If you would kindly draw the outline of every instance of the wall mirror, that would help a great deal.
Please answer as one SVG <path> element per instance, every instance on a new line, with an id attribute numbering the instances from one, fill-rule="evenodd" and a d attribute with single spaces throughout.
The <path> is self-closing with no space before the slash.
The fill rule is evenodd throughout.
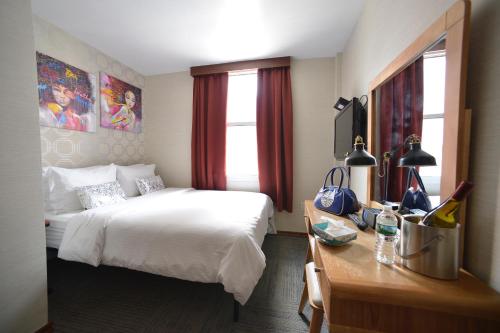
<path id="1" fill-rule="evenodd" d="M 368 201 L 383 199 L 386 193 L 383 181 L 379 175 L 384 153 L 402 143 L 409 134 L 421 135 L 422 149 L 436 157 L 437 167 L 421 167 L 420 172 L 434 204 L 448 197 L 454 190 L 461 180 L 467 179 L 468 171 L 470 124 L 470 110 L 465 110 L 465 98 L 470 10 L 470 1 L 460 0 L 455 3 L 382 71 L 371 83 L 369 89 L 368 124 L 368 151 L 378 158 L 379 168 L 369 168 L 368 173 L 367 195 Z M 406 182 L 406 168 L 400 168 L 394 172 L 400 152 L 394 154 L 390 162 L 393 166 L 389 178 L 398 178 L 389 180 L 387 199 L 397 201 L 399 192 L 403 192 Z M 465 222 L 465 213 L 463 209 L 460 221 Z"/>
<path id="2" fill-rule="evenodd" d="M 374 176 L 373 182 L 374 194 L 373 199 L 380 202 L 388 201 L 399 202 L 406 188 L 408 168 L 402 168 L 397 166 L 399 159 L 406 150 L 404 143 L 409 136 L 415 134 L 421 139 L 421 149 L 432 155 L 436 161 L 436 166 L 419 167 L 419 173 L 422 179 L 433 206 L 438 205 L 440 198 L 440 189 L 444 120 L 444 107 L 446 64 L 446 36 L 443 36 L 397 74 L 375 88 L 375 146 L 374 155 L 382 164 L 379 170 Z"/>

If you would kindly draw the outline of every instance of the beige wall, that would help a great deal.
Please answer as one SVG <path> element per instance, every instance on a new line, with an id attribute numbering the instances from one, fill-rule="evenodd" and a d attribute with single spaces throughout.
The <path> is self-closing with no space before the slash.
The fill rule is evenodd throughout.
<path id="1" fill-rule="evenodd" d="M 47 323 L 47 310 L 45 240 L 43 223 L 40 163 L 40 138 L 36 105 L 35 64 L 33 34 L 31 22 L 30 0 L 7 0 L 0 2 L 0 76 L 0 112 L 2 116 L 0 123 L 0 261 L 0 331 L 5 332 L 33 332 Z"/>
<path id="2" fill-rule="evenodd" d="M 334 58 L 321 58 L 323 59 L 293 60 L 291 67 L 294 121 L 294 202 L 293 213 L 278 213 L 277 220 L 278 230 L 297 231 L 304 231 L 303 212 L 303 200 L 312 198 L 322 183 L 324 175 L 333 163 L 333 127 L 334 113 L 332 107 L 335 100 L 337 63 Z M 146 105 L 148 116 L 145 124 L 146 160 L 157 164 L 159 172 L 169 186 L 191 186 L 191 159 L 190 154 L 192 110 L 192 79 L 187 72 L 146 77 Z"/>
<path id="3" fill-rule="evenodd" d="M 42 165 L 46 166 L 50 165 L 68 167 L 78 167 L 115 162 L 121 164 L 131 164 L 144 161 L 144 134 L 138 134 L 102 128 L 98 125 L 100 112 L 99 83 L 97 82 L 96 108 L 97 112 L 97 128 L 95 133 L 89 133 L 40 126 L 41 135 Z M 99 82 L 99 72 L 103 72 L 143 89 L 145 77 L 96 49 L 86 44 L 53 25 L 36 16 L 33 16 L 35 46 L 36 50 L 81 69 L 94 74 Z M 143 116 L 147 117 L 147 110 L 144 109 Z"/>
<path id="4" fill-rule="evenodd" d="M 499 146 L 494 144 L 500 135 L 498 106 L 500 102 L 498 91 L 500 84 L 500 7 L 500 2 L 496 0 L 473 0 L 468 93 L 468 104 L 473 110 L 471 169 L 470 178 L 476 183 L 476 187 L 469 201 L 469 214 L 467 224 L 465 250 L 465 267 L 500 291 L 500 213 Z M 452 4 L 453 0 L 398 1 L 393 0 L 368 1 L 343 54 L 342 75 L 342 93 L 345 97 L 358 96 L 367 93 L 369 82 Z M 357 169 L 353 181 L 353 187 L 360 198 L 366 198 L 366 170 Z M 489 152 L 486 148 L 494 150 Z"/>
<path id="5" fill-rule="evenodd" d="M 146 77 L 145 100 L 145 107 L 148 111 L 148 116 L 144 124 L 145 136 L 145 158 L 147 162 L 156 163 L 157 169 L 167 186 L 176 187 L 191 187 L 191 133 L 192 111 L 192 92 L 193 80 L 188 71 L 170 74 L 151 76 Z"/>
<path id="6" fill-rule="evenodd" d="M 305 232 L 304 220 L 304 200 L 313 198 L 322 184 L 326 173 L 333 167 L 334 111 L 336 84 L 336 63 L 334 58 L 294 60 L 291 67 L 294 123 L 294 186 L 293 213 L 282 212 L 276 215 L 278 230 Z"/>

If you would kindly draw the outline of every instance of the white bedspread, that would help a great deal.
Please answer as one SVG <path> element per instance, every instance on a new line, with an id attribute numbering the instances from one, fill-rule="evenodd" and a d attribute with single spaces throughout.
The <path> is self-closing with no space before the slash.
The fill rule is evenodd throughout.
<path id="1" fill-rule="evenodd" d="M 64 234 L 58 255 L 62 259 L 87 263 L 96 266 L 103 264 L 128 268 L 186 280 L 210 283 L 222 283 L 226 292 L 234 294 L 235 299 L 241 304 L 245 304 L 262 274 L 265 267 L 265 257 L 260 247 L 268 228 L 268 221 L 273 211 L 272 202 L 268 196 L 258 193 L 242 192 L 208 191 L 169 188 L 164 190 L 128 200 L 122 203 L 89 210 L 75 216 L 69 223 Z"/>

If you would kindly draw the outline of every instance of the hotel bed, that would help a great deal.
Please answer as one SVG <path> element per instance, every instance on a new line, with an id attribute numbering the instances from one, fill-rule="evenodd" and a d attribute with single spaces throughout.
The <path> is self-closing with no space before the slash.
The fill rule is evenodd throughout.
<path id="1" fill-rule="evenodd" d="M 261 249 L 266 232 L 274 232 L 275 228 L 272 222 L 273 206 L 269 197 L 261 193 L 221 191 L 206 191 L 182 188 L 167 188 L 142 196 L 134 197 L 122 202 L 78 212 L 55 215 L 45 215 L 51 224 L 47 229 L 47 246 L 59 248 L 58 257 L 62 259 L 81 262 L 96 266 L 102 264 L 127 268 L 192 281 L 223 284 L 225 291 L 234 295 L 235 300 L 241 304 L 245 304 L 262 274 L 265 267 L 265 257 Z"/>

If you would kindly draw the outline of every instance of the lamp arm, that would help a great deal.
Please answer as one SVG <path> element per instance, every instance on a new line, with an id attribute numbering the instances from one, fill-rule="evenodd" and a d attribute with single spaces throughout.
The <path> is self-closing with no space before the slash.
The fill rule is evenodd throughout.
<path id="1" fill-rule="evenodd" d="M 379 167 L 378 172 L 378 176 L 381 178 L 385 177 L 387 165 L 388 165 L 390 158 L 390 153 L 386 152 L 384 155 L 382 163 Z"/>
<path id="2" fill-rule="evenodd" d="M 379 168 L 378 175 L 381 178 L 385 177 L 386 169 L 388 166 L 390 159 L 394 154 L 407 145 L 410 140 L 418 139 L 417 135 L 412 134 L 407 137 L 402 144 L 400 144 L 394 147 L 389 151 L 388 152 L 384 152 L 383 157 L 383 161 L 382 166 L 383 167 Z M 380 170 L 381 170 L 382 168 L 382 174 Z"/>

